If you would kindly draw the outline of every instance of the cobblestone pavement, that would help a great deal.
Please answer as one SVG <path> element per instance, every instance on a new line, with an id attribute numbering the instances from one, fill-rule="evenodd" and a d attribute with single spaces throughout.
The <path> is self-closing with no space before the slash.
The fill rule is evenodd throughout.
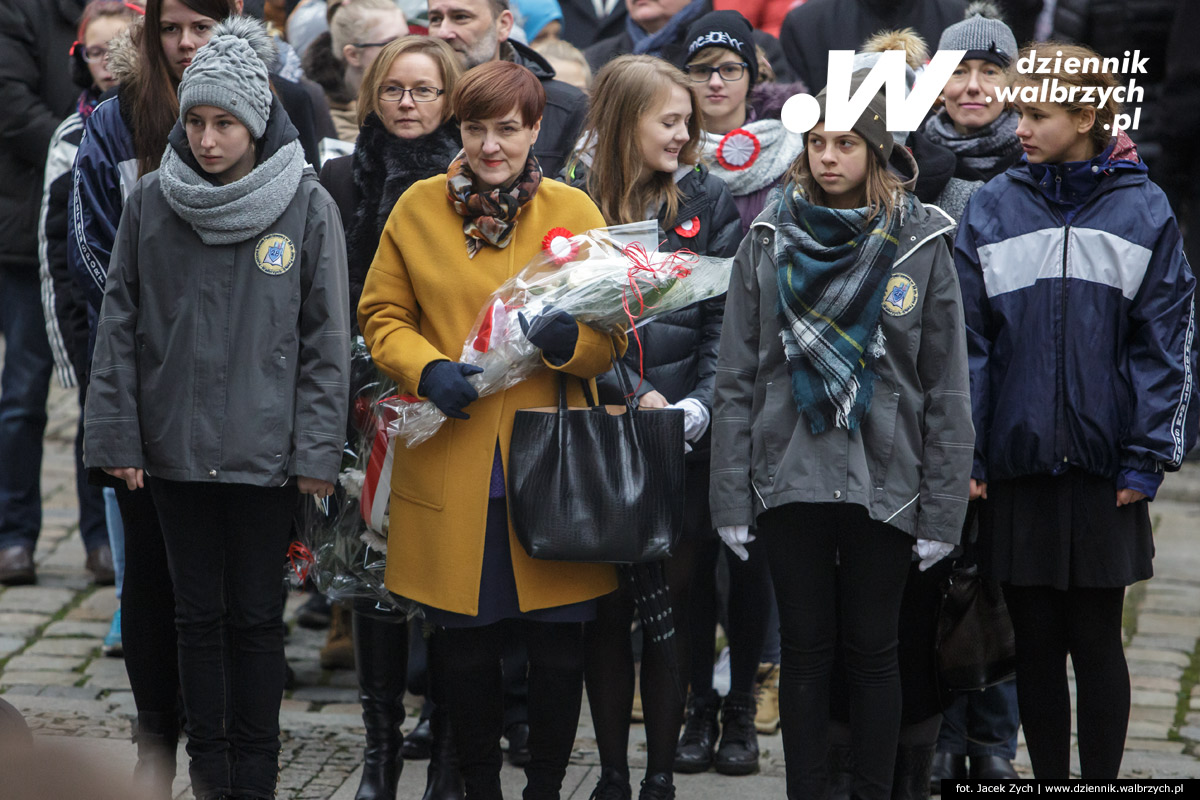
<path id="1" fill-rule="evenodd" d="M 0 694 L 24 713 L 40 747 L 53 754 L 68 749 L 103 760 L 112 769 L 129 774 L 136 757 L 128 735 L 135 710 L 122 660 L 102 656 L 100 645 L 116 606 L 114 589 L 92 587 L 85 570 L 74 495 L 72 447 L 77 411 L 73 392 L 53 388 L 43 467 L 44 526 L 36 554 L 38 585 L 0 589 Z M 1152 509 L 1157 547 L 1156 577 L 1128 592 L 1126 622 L 1127 648 L 1133 686 L 1133 707 L 1123 768 L 1123 777 L 1200 777 L 1200 539 L 1200 465 L 1192 465 L 1169 477 Z M 320 670 L 316 659 L 325 635 L 293 626 L 286 652 L 298 679 L 283 703 L 281 721 L 284 732 L 279 798 L 298 800 L 353 800 L 363 733 L 352 672 Z M 719 798 L 735 793 L 743 800 L 784 796 L 782 741 L 776 736 L 760 736 L 761 774 L 737 779 L 718 775 L 676 776 L 680 798 Z M 598 777 L 598 759 L 586 702 L 563 795 L 578 800 L 587 798 Z M 400 798 L 420 798 L 424 786 L 425 762 L 409 762 L 401 779 Z M 643 729 L 635 725 L 630 748 L 635 777 L 645 763 Z M 506 797 L 519 798 L 524 776 L 507 765 L 503 775 Z M 190 797 L 181 746 L 177 796 Z M 294 594 L 288 601 L 288 620 L 292 620 L 303 596 Z M 1029 776 L 1028 760 L 1022 744 L 1017 761 L 1018 770 Z M 406 730 L 416 723 L 414 704 Z"/>

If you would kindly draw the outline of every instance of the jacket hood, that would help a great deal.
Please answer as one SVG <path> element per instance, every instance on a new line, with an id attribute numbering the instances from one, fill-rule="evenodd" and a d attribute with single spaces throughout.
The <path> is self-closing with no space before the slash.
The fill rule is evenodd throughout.
<path id="1" fill-rule="evenodd" d="M 752 88 L 749 95 L 748 103 L 754 115 L 755 119 L 780 118 L 782 109 L 787 100 L 794 95 L 809 92 L 804 83 L 798 81 L 786 84 L 771 82 L 764 82 Z"/>
<path id="2" fill-rule="evenodd" d="M 501 59 L 524 66 L 534 73 L 540 80 L 544 81 L 556 78 L 556 72 L 547 60 L 540 54 L 525 45 L 511 39 L 501 44 L 500 51 Z"/>
<path id="3" fill-rule="evenodd" d="M 256 141 L 257 149 L 256 166 L 269 158 L 290 142 L 299 139 L 299 133 L 292 123 L 278 97 L 273 95 L 270 115 L 263 136 Z M 168 138 L 168 144 L 187 165 L 199 175 L 206 174 L 195 158 L 190 149 L 185 131 L 181 122 L 177 120 Z"/>
<path id="4" fill-rule="evenodd" d="M 108 46 L 109 50 L 108 67 L 110 72 L 119 83 L 123 84 L 138 77 L 141 70 L 141 58 L 136 40 L 140 40 L 144 25 L 144 18 L 138 15 L 127 28 L 110 41 Z"/>

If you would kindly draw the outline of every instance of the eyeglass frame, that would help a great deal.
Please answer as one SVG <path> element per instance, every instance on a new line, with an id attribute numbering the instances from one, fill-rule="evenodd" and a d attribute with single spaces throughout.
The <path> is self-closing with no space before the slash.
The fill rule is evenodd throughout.
<path id="1" fill-rule="evenodd" d="M 101 48 L 97 45 L 95 49 L 103 49 L 99 55 L 93 56 L 88 52 L 89 48 L 85 47 L 81 41 L 77 41 L 73 43 L 71 54 L 78 52 L 85 63 L 104 63 L 110 55 L 110 51 L 107 47 Z"/>
<path id="2" fill-rule="evenodd" d="M 413 103 L 428 103 L 433 102 L 446 93 L 445 89 L 429 86 L 420 86 L 411 88 L 407 88 L 391 85 L 387 85 L 378 87 L 377 94 L 377 99 L 381 102 L 389 102 L 402 103 L 406 92 L 412 98 Z M 432 98 L 425 100 L 418 99 L 415 94 L 418 89 L 423 90 L 428 89 L 437 92 Z M 388 99 L 382 96 L 386 89 L 399 89 L 400 93 L 399 97 L 394 99 Z"/>
<path id="3" fill-rule="evenodd" d="M 749 66 L 748 62 L 730 62 L 714 66 L 706 64 L 688 65 L 684 67 L 684 72 L 693 83 L 707 83 L 711 78 L 714 73 L 718 75 L 724 83 L 733 82 L 740 80 L 744 77 Z M 721 70 L 727 67 L 735 67 L 739 69 L 739 74 L 735 77 L 727 77 L 721 74 Z M 708 70 L 708 76 L 701 79 L 694 77 L 691 72 L 693 68 L 697 69 Z"/>

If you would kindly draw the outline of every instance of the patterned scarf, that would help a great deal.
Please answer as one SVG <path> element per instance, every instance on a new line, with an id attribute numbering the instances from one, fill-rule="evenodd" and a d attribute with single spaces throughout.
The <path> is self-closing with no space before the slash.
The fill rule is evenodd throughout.
<path id="1" fill-rule="evenodd" d="M 926 122 L 924 131 L 929 139 L 952 150 L 961 164 L 979 175 L 955 175 L 966 178 L 979 177 L 986 180 L 1002 170 L 997 168 L 1002 164 L 1005 168 L 1016 160 L 1022 150 L 1020 142 L 1015 133 L 1018 121 L 1015 111 L 1008 109 L 988 125 L 967 134 L 960 134 L 944 108 Z"/>
<path id="2" fill-rule="evenodd" d="M 798 187 L 788 183 L 779 201 L 775 248 L 783 343 L 797 408 L 807 418 L 813 434 L 822 433 L 830 424 L 850 430 L 856 429 L 869 408 L 874 383 L 873 363 L 884 354 L 884 338 L 879 321 L 884 294 L 897 248 L 902 213 L 894 213 L 888 225 L 882 213 L 870 219 L 866 208 L 839 210 L 811 204 Z"/>
<path id="3" fill-rule="evenodd" d="M 460 152 L 447 169 L 447 194 L 455 209 L 464 219 L 463 226 L 468 253 L 471 258 L 487 243 L 501 249 L 509 244 L 520 209 L 536 195 L 542 179 L 541 167 L 531 151 L 522 174 L 507 188 L 497 188 L 485 193 L 477 192 L 474 183 L 475 177 L 468 164 L 464 152 Z"/>

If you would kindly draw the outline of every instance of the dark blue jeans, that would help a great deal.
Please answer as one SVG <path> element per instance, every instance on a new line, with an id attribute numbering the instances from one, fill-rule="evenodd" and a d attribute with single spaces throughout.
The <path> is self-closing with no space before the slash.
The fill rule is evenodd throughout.
<path id="1" fill-rule="evenodd" d="M 161 523 L 175 595 L 180 679 L 187 719 L 189 770 L 196 796 L 243 795 L 256 798 L 274 797 L 280 748 L 279 713 L 285 677 L 282 580 L 297 493 L 294 481 L 285 487 L 268 488 L 234 484 L 184 483 L 150 478 L 150 489 Z"/>
<path id="2" fill-rule="evenodd" d="M 940 752 L 976 757 L 983 756 L 998 756 L 1011 760 L 1015 757 L 1020 720 L 1017 701 L 1016 680 L 1011 680 L 979 692 L 960 693 L 949 707 L 945 709 L 937 747 Z"/>
<path id="3" fill-rule="evenodd" d="M 46 334 L 40 295 L 40 285 L 36 269 L 0 268 L 0 332 L 4 339 L 4 363 L 0 378 L 0 548 L 21 544 L 36 545 L 42 522 L 40 479 L 44 433 L 47 420 L 46 403 L 53 362 Z"/>

